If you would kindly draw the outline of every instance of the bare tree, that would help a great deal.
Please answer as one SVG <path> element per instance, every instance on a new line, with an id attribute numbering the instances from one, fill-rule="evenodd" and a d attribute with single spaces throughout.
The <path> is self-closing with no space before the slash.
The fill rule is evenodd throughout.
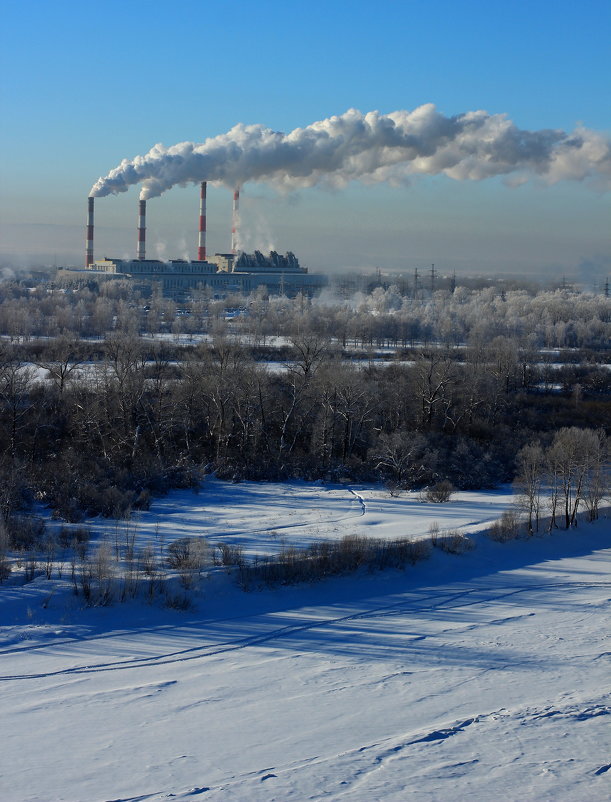
<path id="1" fill-rule="evenodd" d="M 0 408 L 3 412 L 2 416 L 2 423 L 7 431 L 8 451 L 12 459 L 16 458 L 21 431 L 26 425 L 31 406 L 30 393 L 33 385 L 34 373 L 32 368 L 22 364 L 14 352 L 4 350 L 0 355 Z"/>
<path id="2" fill-rule="evenodd" d="M 518 492 L 519 503 L 524 508 L 528 515 L 528 530 L 531 534 L 539 529 L 539 522 L 542 500 L 542 491 L 544 478 L 545 456 L 540 444 L 535 443 L 522 447 L 518 453 L 516 459 L 517 470 L 514 485 Z"/>
<path id="3" fill-rule="evenodd" d="M 576 525 L 578 510 L 593 476 L 597 476 L 602 462 L 602 450 L 601 437 L 595 430 L 566 427 L 558 431 L 548 452 L 548 464 L 554 485 L 558 489 L 563 508 L 565 529 Z"/>
<path id="4" fill-rule="evenodd" d="M 420 400 L 421 408 L 422 425 L 429 430 L 432 428 L 434 416 L 437 410 L 447 408 L 449 401 L 449 392 L 454 379 L 454 366 L 452 360 L 447 356 L 441 353 L 432 353 L 429 357 L 421 356 L 415 369 L 415 388 Z"/>
<path id="5" fill-rule="evenodd" d="M 4 520 L 0 516 L 0 583 L 1 583 L 8 578 L 11 572 L 11 564 L 8 555 L 10 547 L 10 536 Z"/>
<path id="6" fill-rule="evenodd" d="M 598 519 L 600 505 L 609 494 L 611 482 L 608 463 L 609 451 L 609 440 L 602 429 L 597 431 L 600 447 L 594 454 L 585 489 L 583 493 L 583 502 L 588 514 L 588 518 L 591 522 Z"/>
<path id="7" fill-rule="evenodd" d="M 381 433 L 375 446 L 370 450 L 370 454 L 376 462 L 375 468 L 390 474 L 391 478 L 402 488 L 410 487 L 416 484 L 429 474 L 431 467 L 429 463 L 431 454 L 427 452 L 426 439 L 421 433 L 405 431 L 397 431 L 389 433 Z"/>
<path id="8" fill-rule="evenodd" d="M 67 384 L 76 374 L 77 369 L 82 363 L 79 340 L 74 337 L 63 335 L 54 339 L 46 349 L 46 358 L 35 363 L 40 367 L 48 371 L 49 377 L 57 389 L 61 397 Z"/>
<path id="9" fill-rule="evenodd" d="M 291 343 L 296 353 L 296 358 L 293 364 L 289 364 L 289 371 L 298 373 L 306 382 L 324 361 L 328 355 L 330 344 L 328 338 L 312 333 L 291 337 Z"/>

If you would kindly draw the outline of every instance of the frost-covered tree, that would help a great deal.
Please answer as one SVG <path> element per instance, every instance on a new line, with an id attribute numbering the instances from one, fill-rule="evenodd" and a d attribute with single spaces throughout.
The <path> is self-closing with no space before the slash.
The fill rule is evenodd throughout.
<path id="1" fill-rule="evenodd" d="M 565 529 L 576 524 L 578 510 L 590 488 L 598 487 L 600 480 L 600 473 L 603 462 L 603 443 L 600 433 L 591 429 L 580 429 L 576 427 L 565 427 L 557 432 L 547 454 L 548 468 L 552 493 L 557 496 L 563 509 Z M 558 505 L 557 500 L 553 506 L 554 517 Z"/>
<path id="2" fill-rule="evenodd" d="M 545 455 L 539 443 L 533 443 L 523 447 L 518 453 L 516 459 L 516 476 L 514 482 L 514 486 L 518 492 L 518 500 L 520 505 L 527 512 L 529 534 L 538 531 L 540 514 L 541 510 L 545 463 Z"/>

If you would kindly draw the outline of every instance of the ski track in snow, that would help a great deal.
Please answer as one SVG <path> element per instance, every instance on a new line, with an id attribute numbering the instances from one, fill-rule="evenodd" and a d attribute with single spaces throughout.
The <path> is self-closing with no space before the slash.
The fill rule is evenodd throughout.
<path id="1" fill-rule="evenodd" d="M 512 569 L 460 574 L 471 558 L 441 556 L 448 572 L 420 585 L 376 582 L 370 598 L 359 591 L 341 598 L 318 595 L 318 585 L 299 591 L 294 602 L 290 588 L 273 594 L 274 603 L 240 615 L 216 614 L 200 621 L 156 622 L 132 629 L 121 620 L 119 604 L 112 629 L 85 634 L 87 622 L 74 628 L 75 636 L 0 648 L 3 660 L 37 658 L 41 670 L 0 675 L 8 708 L 21 745 L 6 753 L 6 767 L 21 787 L 7 802 L 89 799 L 99 802 L 160 802 L 168 799 L 219 802 L 301 802 L 306 799 L 336 802 L 438 802 L 443 799 L 503 799 L 507 802 L 593 802 L 609 797 L 611 740 L 600 734 L 610 730 L 611 703 L 602 683 L 611 655 L 601 623 L 609 606 L 608 555 L 554 565 L 540 556 L 554 540 L 526 543 L 541 549 L 537 559 Z M 57 748 L 45 730 L 47 713 L 77 728 L 72 744 L 92 761 L 68 780 L 71 763 L 40 769 L 38 781 L 16 768 L 25 743 L 44 753 Z M 350 505 L 346 515 L 228 531 L 226 535 L 264 534 L 361 519 L 377 521 L 370 491 L 345 487 Z M 151 753 L 131 763 L 128 752 L 150 726 L 163 735 Z M 120 719 L 129 732 L 78 732 L 79 716 L 104 722 L 106 710 L 111 727 Z M 290 492 L 273 499 L 273 490 L 261 496 L 270 500 L 267 518 L 280 517 L 295 499 Z M 189 736 L 182 737 L 178 722 L 189 723 L 191 735 L 212 727 L 212 741 L 197 748 Z M 268 707 L 280 720 L 270 722 L 261 743 L 256 728 L 264 723 Z M 246 755 L 237 758 L 230 739 L 245 737 Z M 309 512 L 324 515 L 324 497 L 315 496 Z M 358 587 L 359 577 L 340 579 L 335 587 Z M 103 679 L 131 669 L 140 672 L 126 680 Z M 188 638 L 188 648 L 172 649 L 174 636 Z M 29 727 L 30 715 L 42 726 L 40 735 Z M 40 635 L 61 634 L 63 623 L 52 633 L 41 624 Z M 422 509 L 408 503 L 405 517 Z M 257 501 L 256 493 L 247 487 L 246 498 Z"/>
<path id="2" fill-rule="evenodd" d="M 521 594 L 543 589 L 611 587 L 611 582 L 568 582 L 498 588 L 493 595 L 481 596 L 489 589 L 482 587 L 475 587 L 452 593 L 449 598 L 438 598 L 444 594 L 437 591 L 420 599 L 420 603 L 437 598 L 437 603 L 421 606 L 409 599 L 343 616 L 323 619 L 314 619 L 293 625 L 289 625 L 260 634 L 223 642 L 145 657 L 132 658 L 128 660 L 77 666 L 51 672 L 11 675 L 0 675 L 0 682 L 46 678 L 56 676 L 136 669 L 209 658 L 230 652 L 260 645 L 311 630 L 345 624 L 353 621 L 403 615 L 428 611 L 449 611 L 480 604 L 500 601 Z M 531 612 L 497 619 L 487 620 L 465 626 L 460 631 L 467 632 L 482 626 L 499 625 L 521 618 L 530 617 L 536 613 Z M 51 644 L 40 644 L 39 649 L 57 648 L 58 641 Z M 413 636 L 412 641 L 422 640 L 429 636 Z M 472 594 L 477 594 L 475 599 L 465 600 Z"/>
<path id="3" fill-rule="evenodd" d="M 358 500 L 360 507 L 360 515 L 365 516 L 367 512 L 367 507 L 365 502 L 362 496 L 351 488 L 348 488 L 349 492 Z"/>

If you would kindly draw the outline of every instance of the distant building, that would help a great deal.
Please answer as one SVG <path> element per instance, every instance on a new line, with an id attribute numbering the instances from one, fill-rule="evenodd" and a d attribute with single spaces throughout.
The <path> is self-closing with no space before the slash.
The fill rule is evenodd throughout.
<path id="1" fill-rule="evenodd" d="M 328 285 L 327 277 L 321 274 L 309 274 L 307 268 L 301 267 L 296 256 L 290 252 L 283 256 L 273 251 L 267 256 L 256 250 L 253 254 L 216 254 L 207 261 L 172 260 L 168 261 L 145 259 L 108 259 L 96 260 L 88 268 L 76 271 L 62 271 L 62 278 L 90 276 L 128 278 L 136 284 L 158 284 L 164 295 L 183 301 L 197 288 L 209 288 L 216 296 L 235 292 L 249 293 L 264 286 L 270 294 L 282 294 L 293 296 L 300 292 L 312 296 Z"/>

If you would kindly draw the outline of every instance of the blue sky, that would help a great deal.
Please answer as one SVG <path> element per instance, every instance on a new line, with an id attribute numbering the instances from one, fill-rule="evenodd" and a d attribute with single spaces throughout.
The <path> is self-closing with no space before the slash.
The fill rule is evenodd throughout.
<path id="1" fill-rule="evenodd" d="M 360 111 L 410 109 L 432 101 L 445 116 L 478 109 L 507 114 L 521 129 L 572 128 L 578 123 L 604 132 L 611 130 L 611 4 L 608 0 L 507 2 L 460 1 L 402 2 L 219 2 L 110 0 L 100 3 L 29 0 L 4 4 L 2 12 L 2 166 L 0 259 L 3 265 L 52 261 L 80 263 L 83 259 L 85 200 L 92 183 L 124 159 L 146 152 L 156 142 L 200 141 L 223 132 L 238 122 L 263 124 L 282 132 L 357 107 Z M 291 198 L 277 198 L 266 187 L 246 185 L 241 209 L 250 244 L 292 249 L 313 269 L 348 267 L 409 269 L 434 262 L 444 271 L 572 272 L 580 266 L 605 275 L 609 272 L 611 199 L 576 182 L 508 189 L 499 179 L 461 183 L 439 176 L 419 178 L 406 188 L 352 186 L 335 193 L 310 188 Z M 196 254 L 197 188 L 175 188 L 149 204 L 148 255 L 175 257 Z M 122 196 L 100 199 L 96 206 L 96 256 L 134 254 L 137 196 L 135 189 Z M 228 249 L 231 193 L 216 187 L 209 191 L 209 250 Z"/>

